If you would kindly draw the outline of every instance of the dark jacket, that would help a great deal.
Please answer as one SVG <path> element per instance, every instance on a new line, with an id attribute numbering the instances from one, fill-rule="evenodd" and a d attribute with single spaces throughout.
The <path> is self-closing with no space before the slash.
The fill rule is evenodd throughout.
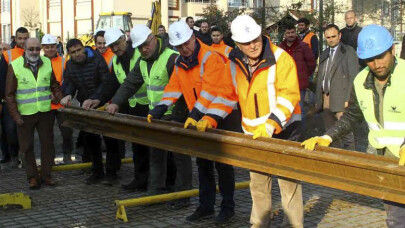
<path id="1" fill-rule="evenodd" d="M 309 84 L 309 78 L 315 70 L 316 66 L 316 61 L 312 51 L 307 44 L 301 41 L 297 38 L 291 46 L 289 47 L 286 40 L 281 43 L 280 46 L 282 48 L 288 53 L 292 56 L 296 64 L 300 90 L 306 89 Z"/>
<path id="2" fill-rule="evenodd" d="M 116 104 L 119 106 L 126 104 L 128 100 L 131 96 L 137 92 L 144 82 L 140 68 L 140 58 L 136 63 L 133 69 L 128 73 L 126 78 L 112 99 L 112 103 Z M 149 73 L 154 63 L 159 57 L 160 55 L 167 47 L 161 38 L 158 38 L 158 43 L 157 41 L 158 46 L 155 50 L 155 52 L 150 58 L 145 60 L 147 64 L 148 71 Z M 169 77 L 172 73 L 176 57 L 179 55 L 177 54 L 172 54 L 169 59 L 166 66 Z M 118 83 L 118 81 L 115 76 L 115 83 Z"/>
<path id="3" fill-rule="evenodd" d="M 6 78 L 8 66 L 8 64 L 5 59 L 3 53 L 0 60 L 0 99 L 4 99 L 5 97 L 5 96 Z"/>
<path id="4" fill-rule="evenodd" d="M 16 98 L 16 93 L 18 85 L 18 82 L 16 77 L 14 71 L 13 67 L 8 67 L 6 83 L 6 96 L 7 106 L 9 110 L 9 112 L 14 121 L 21 119 L 21 115 L 18 109 Z M 59 83 L 56 79 L 54 73 L 52 72 L 50 83 L 50 88 L 54 96 L 58 102 L 63 98 L 59 84 Z M 24 65 L 23 67 L 30 69 L 32 72 L 32 70 L 26 61 L 24 61 Z M 43 63 L 41 59 L 39 59 L 38 68 L 39 70 L 39 68 Z M 35 78 L 37 78 L 38 73 L 38 69 L 36 72 L 33 72 Z M 25 56 L 20 57 L 25 59 Z"/>
<path id="5" fill-rule="evenodd" d="M 362 29 L 362 27 L 361 27 L 356 24 L 355 25 L 351 27 L 347 27 L 347 26 L 341 30 L 341 42 L 346 45 L 348 45 L 354 48 L 354 50 L 357 50 L 357 39 L 359 34 Z"/>
<path id="6" fill-rule="evenodd" d="M 224 43 L 229 46 L 233 48 L 235 48 L 235 43 L 233 39 L 232 38 L 232 33 L 230 32 L 226 34 L 223 39 Z"/>
<path id="7" fill-rule="evenodd" d="M 196 31 L 198 32 L 195 32 L 196 37 L 205 44 L 209 46 L 213 45 L 212 44 L 212 39 L 210 33 L 211 32 L 204 33 L 206 34 L 201 33 L 201 31 Z"/>
<path id="8" fill-rule="evenodd" d="M 62 87 L 65 95 L 71 95 L 72 97 L 77 93 L 77 100 L 81 103 L 87 99 L 96 99 L 100 100 L 100 105 L 102 105 L 109 101 L 114 94 L 115 90 L 111 90 L 111 86 L 114 82 L 103 56 L 89 47 L 85 47 L 86 59 L 81 63 L 74 62 L 70 59 L 67 63 L 64 73 L 64 79 Z"/>
<path id="9" fill-rule="evenodd" d="M 345 108 L 345 102 L 348 102 L 350 97 L 350 92 L 352 88 L 353 82 L 355 77 L 358 73 L 360 68 L 358 61 L 357 55 L 353 48 L 344 44 L 340 43 L 338 48 L 333 59 L 333 64 L 330 71 L 331 74 L 330 79 L 331 80 L 330 85 L 329 93 L 330 97 L 330 110 L 333 112 L 343 112 Z M 323 104 L 323 94 L 322 90 L 325 73 L 327 62 L 329 56 L 330 48 L 325 49 L 320 56 L 319 63 L 316 91 L 315 103 L 318 111 L 322 110 Z"/>

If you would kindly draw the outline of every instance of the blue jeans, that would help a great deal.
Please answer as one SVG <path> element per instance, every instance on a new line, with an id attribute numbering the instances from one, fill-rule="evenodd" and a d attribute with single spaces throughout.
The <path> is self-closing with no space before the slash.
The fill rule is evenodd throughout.
<path id="1" fill-rule="evenodd" d="M 3 104 L 1 119 L 2 130 L 1 149 L 2 147 L 3 158 L 17 157 L 18 156 L 19 146 L 17 132 L 17 126 L 10 114 L 8 108 L 6 104 Z"/>
<path id="2" fill-rule="evenodd" d="M 405 227 L 405 204 L 402 204 L 389 201 L 383 201 L 384 203 L 384 207 L 386 211 L 387 215 L 386 222 L 388 227 L 391 228 L 401 228 Z"/>

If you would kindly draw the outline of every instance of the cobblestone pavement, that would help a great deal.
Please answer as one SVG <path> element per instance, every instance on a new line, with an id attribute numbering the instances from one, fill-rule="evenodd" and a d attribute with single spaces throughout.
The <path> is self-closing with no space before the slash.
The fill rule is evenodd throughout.
<path id="1" fill-rule="evenodd" d="M 91 185 L 85 185 L 84 180 L 88 174 L 83 174 L 79 171 L 70 171 L 54 173 L 54 177 L 59 184 L 55 187 L 44 187 L 39 190 L 29 190 L 24 171 L 23 169 L 0 169 L 0 194 L 7 193 L 24 192 L 32 198 L 32 210 L 23 210 L 16 207 L 0 208 L 0 227 L 102 227 L 162 227 L 249 227 L 249 221 L 251 206 L 250 193 L 248 189 L 234 191 L 236 204 L 235 215 L 231 222 L 223 226 L 218 225 L 211 219 L 193 223 L 185 221 L 185 217 L 191 214 L 198 205 L 198 198 L 194 196 L 190 207 L 176 211 L 169 211 L 164 204 L 146 206 L 130 207 L 126 210 L 129 222 L 125 223 L 115 219 L 116 209 L 113 205 L 114 200 L 134 198 L 144 196 L 146 193 L 133 193 L 122 190 L 119 185 L 109 187 L 101 184 Z M 303 185 L 305 212 L 305 227 L 385 227 L 385 214 L 381 200 L 305 183 Z M 273 225 L 280 226 L 283 216 L 280 204 L 280 194 L 275 180 L 273 186 Z M 133 176 L 132 164 L 124 164 L 119 173 L 121 183 L 128 183 Z M 237 182 L 248 181 L 248 171 L 238 168 L 235 169 Z M 57 161 L 61 161 L 61 142 L 56 136 Z M 193 186 L 197 187 L 197 175 L 194 161 L 194 180 Z M 219 212 L 220 197 L 218 194 L 216 212 Z M 129 151 L 126 156 L 132 156 Z M 39 145 L 35 145 L 38 151 Z"/>

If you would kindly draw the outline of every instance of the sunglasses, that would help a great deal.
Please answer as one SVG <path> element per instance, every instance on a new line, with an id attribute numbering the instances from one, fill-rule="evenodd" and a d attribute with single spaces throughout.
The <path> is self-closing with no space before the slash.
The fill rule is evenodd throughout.
<path id="1" fill-rule="evenodd" d="M 41 48 L 39 47 L 31 47 L 26 49 L 32 52 L 35 51 L 39 51 L 37 52 L 41 51 Z"/>

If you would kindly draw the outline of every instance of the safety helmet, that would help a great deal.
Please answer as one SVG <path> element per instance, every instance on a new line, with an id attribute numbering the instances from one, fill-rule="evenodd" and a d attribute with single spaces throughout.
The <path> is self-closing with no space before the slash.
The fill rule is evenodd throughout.
<path id="1" fill-rule="evenodd" d="M 247 15 L 240 15 L 242 16 L 237 16 L 232 22 L 231 27 L 232 39 L 237 42 L 240 43 L 245 43 L 250 42 L 255 39 L 261 35 L 261 26 L 257 24 L 255 20 L 251 17 Z"/>
<path id="2" fill-rule="evenodd" d="M 180 45 L 184 43 L 190 39 L 193 33 L 193 30 L 187 25 L 185 21 L 177 21 L 170 25 L 168 35 L 169 33 L 169 42 L 172 46 L 176 46 Z"/>
<path id="3" fill-rule="evenodd" d="M 116 41 L 122 36 L 124 36 L 124 33 L 118 28 L 110 28 L 108 29 L 107 29 L 104 35 L 105 40 L 106 42 L 106 46 L 108 46 L 115 42 Z"/>
<path id="4" fill-rule="evenodd" d="M 130 37 L 132 42 L 132 47 L 135 48 L 136 48 L 142 44 L 146 41 L 148 37 L 152 32 L 150 29 L 150 28 L 145 25 L 135 25 L 131 31 L 130 33 Z"/>
<path id="5" fill-rule="evenodd" d="M 42 38 L 41 43 L 42 45 L 53 44 L 57 44 L 57 40 L 53 35 L 49 34 L 45 34 Z"/>
<path id="6" fill-rule="evenodd" d="M 358 36 L 358 41 L 357 54 L 360 59 L 366 59 L 377 56 L 383 53 L 393 46 L 393 39 L 390 33 L 387 29 L 382 26 L 378 25 L 370 25 L 365 27 L 361 31 Z"/>

